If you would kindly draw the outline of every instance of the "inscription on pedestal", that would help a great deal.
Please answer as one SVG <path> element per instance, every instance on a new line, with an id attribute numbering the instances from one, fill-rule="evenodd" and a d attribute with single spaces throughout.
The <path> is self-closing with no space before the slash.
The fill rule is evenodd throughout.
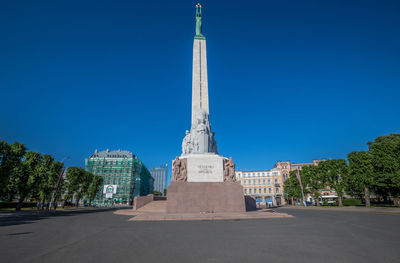
<path id="1" fill-rule="evenodd" d="M 198 165 L 198 171 L 201 175 L 201 173 L 206 174 L 212 174 L 213 172 L 214 166 L 212 165 Z"/>
<path id="2" fill-rule="evenodd" d="M 188 173 L 187 182 L 223 182 L 223 160 L 220 156 L 216 155 L 192 155 L 187 158 Z"/>

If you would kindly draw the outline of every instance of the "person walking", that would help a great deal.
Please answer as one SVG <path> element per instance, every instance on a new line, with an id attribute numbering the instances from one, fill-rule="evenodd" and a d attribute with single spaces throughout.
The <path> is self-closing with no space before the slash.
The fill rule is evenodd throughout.
<path id="1" fill-rule="evenodd" d="M 41 208 L 41 203 L 39 200 L 37 203 L 37 210 L 40 210 Z"/>
<path id="2" fill-rule="evenodd" d="M 57 201 L 55 201 L 53 205 L 54 206 L 54 210 L 56 210 L 58 205 Z"/>

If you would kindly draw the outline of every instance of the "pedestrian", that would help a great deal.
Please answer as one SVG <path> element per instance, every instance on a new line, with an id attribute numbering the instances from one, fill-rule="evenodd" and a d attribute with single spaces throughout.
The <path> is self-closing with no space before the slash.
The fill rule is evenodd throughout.
<path id="1" fill-rule="evenodd" d="M 41 203 L 39 200 L 37 203 L 37 210 L 40 210 L 41 208 Z"/>
<path id="2" fill-rule="evenodd" d="M 57 201 L 55 201 L 53 205 L 54 205 L 54 210 L 56 210 L 58 205 Z"/>
<path id="3" fill-rule="evenodd" d="M 45 204 L 47 212 L 49 209 L 49 204 L 50 206 L 49 202 L 46 202 Z"/>

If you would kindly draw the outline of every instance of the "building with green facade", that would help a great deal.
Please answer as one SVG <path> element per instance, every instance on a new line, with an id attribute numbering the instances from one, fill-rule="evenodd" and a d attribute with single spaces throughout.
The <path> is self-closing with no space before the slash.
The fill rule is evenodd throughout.
<path id="1" fill-rule="evenodd" d="M 99 152 L 96 150 L 90 157 L 85 159 L 85 164 L 86 170 L 92 173 L 103 177 L 103 186 L 97 195 L 94 203 L 100 206 L 105 206 L 113 204 L 132 204 L 134 196 L 143 196 L 154 192 L 154 180 L 146 166 L 134 155 L 131 152 L 122 150 L 111 151 L 107 150 Z"/>

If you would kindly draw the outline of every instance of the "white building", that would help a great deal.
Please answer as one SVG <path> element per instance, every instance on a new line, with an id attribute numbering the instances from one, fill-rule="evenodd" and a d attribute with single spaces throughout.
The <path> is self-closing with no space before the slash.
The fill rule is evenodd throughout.
<path id="1" fill-rule="evenodd" d="M 274 168 L 270 170 L 248 171 L 236 171 L 235 174 L 238 182 L 240 182 L 244 190 L 244 194 L 253 197 L 256 201 L 258 206 L 277 206 L 282 204 L 284 200 L 282 194 L 283 196 L 283 185 L 282 178 L 280 173 L 280 169 Z"/>

